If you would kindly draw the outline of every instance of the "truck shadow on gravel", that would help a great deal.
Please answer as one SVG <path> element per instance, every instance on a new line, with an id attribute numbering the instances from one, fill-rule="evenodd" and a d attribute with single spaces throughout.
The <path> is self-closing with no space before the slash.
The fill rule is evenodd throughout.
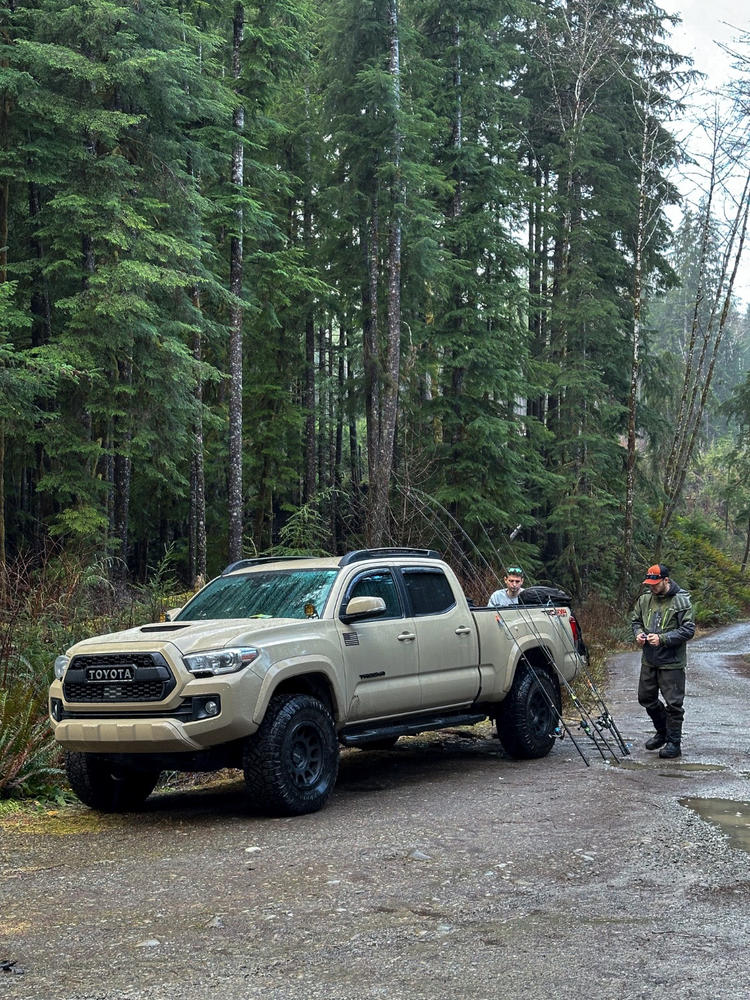
<path id="1" fill-rule="evenodd" d="M 338 779 L 329 810 L 339 797 L 367 797 L 374 793 L 447 778 L 453 771 L 464 780 L 474 771 L 478 777 L 487 766 L 505 766 L 514 769 L 529 763 L 515 761 L 507 755 L 497 739 L 483 733 L 445 730 L 421 736 L 403 738 L 393 750 L 367 750 L 351 749 L 342 751 Z M 138 812 L 140 816 L 194 822 L 204 816 L 208 820 L 221 816 L 240 818 L 271 818 L 253 809 L 238 771 L 229 771 L 189 787 L 178 782 L 175 787 L 158 789 Z"/>

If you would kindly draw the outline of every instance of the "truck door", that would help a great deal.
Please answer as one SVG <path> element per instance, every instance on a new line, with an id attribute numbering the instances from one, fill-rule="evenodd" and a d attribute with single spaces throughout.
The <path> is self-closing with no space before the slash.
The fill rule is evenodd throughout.
<path id="1" fill-rule="evenodd" d="M 359 620 L 349 625 L 337 619 L 346 673 L 347 695 L 349 699 L 348 721 L 375 719 L 417 711 L 420 706 L 419 662 L 414 621 L 406 616 L 404 601 L 390 568 L 376 568 L 355 575 L 347 586 L 339 611 L 343 613 L 352 597 L 371 596 L 383 598 L 386 606 L 385 613 L 370 620 Z"/>
<path id="2" fill-rule="evenodd" d="M 480 675 L 478 665 L 478 642 L 476 626 L 463 597 L 457 600 L 450 582 L 440 567 L 407 567 L 400 570 L 408 601 L 407 611 L 412 613 L 417 636 L 422 704 L 424 709 L 468 704 L 476 698 L 480 685 Z"/>

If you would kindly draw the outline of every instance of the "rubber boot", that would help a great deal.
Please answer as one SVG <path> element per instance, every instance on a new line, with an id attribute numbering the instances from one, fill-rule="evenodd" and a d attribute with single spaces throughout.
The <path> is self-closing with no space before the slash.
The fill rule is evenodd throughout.
<path id="1" fill-rule="evenodd" d="M 681 757 L 681 726 L 670 725 L 667 730 L 667 736 L 666 743 L 659 752 L 659 757 L 665 759 L 671 759 Z"/>
<path id="2" fill-rule="evenodd" d="M 667 741 L 667 721 L 666 712 L 660 701 L 656 708 L 646 709 L 654 724 L 656 732 L 645 744 L 645 749 L 650 750 L 656 750 L 664 746 Z"/>

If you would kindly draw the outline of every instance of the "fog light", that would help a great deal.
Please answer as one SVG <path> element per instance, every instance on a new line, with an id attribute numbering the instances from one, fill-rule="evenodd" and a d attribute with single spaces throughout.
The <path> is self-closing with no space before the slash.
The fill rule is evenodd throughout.
<path id="1" fill-rule="evenodd" d="M 192 716 L 190 721 L 200 721 L 217 717 L 221 712 L 221 698 L 217 695 L 208 695 L 200 697 L 196 697 L 192 699 Z"/>
<path id="2" fill-rule="evenodd" d="M 50 708 L 53 719 L 57 722 L 61 721 L 63 710 L 62 700 L 52 698 L 50 702 Z"/>

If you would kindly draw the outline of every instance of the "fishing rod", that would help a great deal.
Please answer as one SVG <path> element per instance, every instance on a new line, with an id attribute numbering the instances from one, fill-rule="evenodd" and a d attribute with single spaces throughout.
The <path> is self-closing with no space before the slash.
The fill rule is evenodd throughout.
<path id="1" fill-rule="evenodd" d="M 513 605 L 514 611 L 518 611 L 539 643 L 541 649 L 553 671 L 563 683 L 580 718 L 580 727 L 589 738 L 606 762 L 607 758 L 602 749 L 601 742 L 616 760 L 616 754 L 564 675 L 560 670 L 546 645 L 544 637 L 537 627 L 533 617 L 523 606 Z M 418 501 L 418 508 L 442 542 L 449 541 L 449 549 L 457 543 L 446 527 L 434 519 L 434 510 L 429 521 L 426 515 L 425 497 L 434 506 L 438 506 L 469 545 L 473 547 L 477 555 L 491 575 L 497 580 L 497 575 L 483 555 L 453 515 L 434 499 L 411 487 L 405 489 L 399 487 L 406 497 Z M 547 701 L 584 760 L 588 767 L 588 762 L 556 705 L 550 698 L 536 671 L 510 629 L 506 629 L 506 633 L 514 643 L 523 661 L 533 676 Z M 470 568 L 475 583 L 479 581 L 478 575 L 464 552 L 459 547 L 458 551 L 462 561 Z M 557 623 L 567 643 L 568 638 L 561 623 Z M 496 613 L 498 624 L 503 627 L 502 618 Z M 581 658 L 574 646 L 570 643 L 570 648 Z"/>
<path id="2" fill-rule="evenodd" d="M 600 714 L 594 723 L 599 731 L 606 728 L 611 732 L 624 755 L 629 756 L 630 750 L 621 733 L 589 670 L 586 657 L 581 656 L 581 675 L 598 705 Z M 485 537 L 499 562 L 503 562 L 485 528 L 483 523 L 479 522 Z M 570 643 L 567 632 L 560 623 L 560 630 L 565 644 Z M 517 535 L 519 529 L 514 529 L 510 536 L 511 540 Z M 516 554 L 509 545 L 512 558 L 516 558 Z M 550 598 L 546 606 L 554 607 Z"/>
<path id="3" fill-rule="evenodd" d="M 537 639 L 552 669 L 565 686 L 571 701 L 581 720 L 580 727 L 596 746 L 604 760 L 607 760 L 599 742 L 598 736 L 610 754 L 617 760 L 617 755 L 604 734 L 602 729 L 609 728 L 623 754 L 630 754 L 627 746 L 617 730 L 609 710 L 596 689 L 583 658 L 555 613 L 555 623 L 568 651 L 576 654 L 583 674 L 598 697 L 603 712 L 598 718 L 594 718 L 560 670 L 544 643 L 544 639 L 533 618 L 522 605 L 513 605 Z M 435 530 L 438 525 L 441 541 L 446 541 L 446 534 L 451 545 L 458 545 L 441 521 L 435 521 L 435 506 L 439 508 L 474 551 L 492 577 L 498 579 L 495 571 L 462 526 L 446 508 L 432 497 L 413 487 L 400 488 L 406 498 L 418 501 L 420 512 Z M 463 562 L 469 566 L 476 583 L 480 578 L 466 555 L 459 547 L 458 552 Z M 479 522 L 487 540 L 499 563 L 503 561 L 486 532 L 484 525 Z M 430 502 L 432 509 L 426 507 L 425 500 Z M 427 518 L 426 511 L 430 511 L 431 517 Z"/>
<path id="4" fill-rule="evenodd" d="M 630 755 L 630 748 L 621 733 L 607 705 L 603 699 L 585 663 L 585 658 L 581 657 L 584 663 L 580 674 L 598 706 L 600 713 L 593 723 L 601 733 L 604 728 L 610 731 L 625 757 Z M 567 639 L 567 634 L 563 628 L 562 635 Z"/>
<path id="5" fill-rule="evenodd" d="M 561 622 L 556 606 L 550 596 L 546 602 L 539 599 L 536 605 L 545 608 L 547 614 L 553 621 L 567 651 L 577 653 L 579 660 L 579 674 L 585 681 L 598 704 L 600 714 L 595 718 L 579 698 L 575 690 L 566 678 L 562 678 L 572 702 L 582 716 L 582 727 L 596 743 L 594 733 L 599 735 L 610 753 L 617 759 L 617 755 L 604 734 L 605 729 L 609 730 L 619 749 L 625 755 L 630 755 L 630 750 L 619 731 L 609 710 L 598 690 L 588 669 L 586 657 L 578 651 L 573 638 Z M 535 625 L 532 618 L 526 617 L 526 621 L 530 628 L 534 629 Z M 523 603 L 520 599 L 518 607 L 530 607 L 533 605 Z M 493 550 L 500 561 L 500 557 L 493 545 Z M 488 543 L 492 546 L 491 540 L 487 538 Z"/>
<path id="6" fill-rule="evenodd" d="M 553 657 L 544 644 L 544 637 L 530 612 L 530 606 L 518 605 L 509 605 L 513 613 L 520 612 L 520 616 L 537 640 L 544 651 L 548 661 L 565 687 L 571 702 L 580 719 L 579 726 L 601 755 L 603 760 L 609 761 L 603 750 L 602 743 L 612 758 L 617 759 L 617 754 L 584 704 L 578 697 L 575 690 L 555 662 Z M 555 624 L 552 628 L 556 627 L 565 642 L 567 637 L 565 629 L 558 620 L 557 609 L 553 606 L 551 611 L 545 610 L 547 617 L 554 620 Z M 581 658 L 574 646 L 570 648 Z M 498 614 L 507 609 L 499 608 Z"/>
<path id="7" fill-rule="evenodd" d="M 619 729 L 607 705 L 603 699 L 585 663 L 586 658 L 582 657 L 583 665 L 581 672 L 582 677 L 599 708 L 601 714 L 593 721 L 599 731 L 606 729 L 611 732 L 624 756 L 630 756 L 630 749 Z M 563 637 L 567 639 L 567 632 L 562 628 Z"/>
<path id="8" fill-rule="evenodd" d="M 519 642 L 510 629 L 506 626 L 497 608 L 495 612 L 495 618 L 498 625 L 513 642 L 519 654 L 519 664 L 523 664 L 525 668 L 529 671 L 552 711 L 557 718 L 564 731 L 568 736 L 587 767 L 591 764 L 576 740 L 570 727 L 563 717 L 562 713 L 555 700 L 549 693 L 532 663 L 526 656 Z M 561 740 L 564 734 L 559 731 L 559 726 L 555 733 Z M 561 676 L 552 658 L 548 657 L 555 668 L 556 673 Z M 599 749 L 596 741 L 592 739 L 595 745 Z"/>
<path id="9" fill-rule="evenodd" d="M 568 651 L 577 652 L 579 656 L 581 668 L 580 673 L 587 683 L 602 712 L 602 716 L 596 720 L 597 728 L 601 726 L 611 729 L 624 754 L 629 754 L 629 749 L 624 741 L 604 700 L 596 685 L 587 665 L 586 657 L 580 654 L 568 633 L 556 617 L 556 623 L 559 624 L 564 644 L 568 646 Z M 490 538 L 483 523 L 479 521 L 480 526 L 488 543 L 499 563 L 505 562 Z M 556 607 L 550 597 L 545 604 L 540 599 L 537 604 L 546 608 L 549 612 Z M 508 537 L 512 540 L 516 537 L 520 529 L 519 524 Z M 517 554 L 509 547 L 513 559 L 517 559 Z M 450 516 L 449 512 L 445 512 Z M 524 605 L 528 607 L 532 605 Z"/>
<path id="10" fill-rule="evenodd" d="M 555 701 L 550 695 L 533 665 L 528 659 L 518 641 L 502 620 L 497 610 L 493 609 L 498 627 L 503 628 L 507 636 L 515 646 L 519 654 L 519 662 L 523 662 L 535 680 L 538 688 L 547 702 L 558 722 L 555 733 L 561 740 L 566 732 L 586 766 L 590 766 L 589 762 L 575 738 L 572 731 L 562 715 Z M 424 503 L 420 501 L 418 509 L 442 543 L 446 543 L 449 551 L 458 544 L 446 527 L 438 521 L 428 520 L 427 513 L 431 513 Z M 466 565 L 475 582 L 480 582 L 478 575 L 464 552 L 458 547 L 458 556 Z M 547 650 L 543 647 L 556 673 L 558 672 L 557 667 Z M 459 530 L 463 531 L 460 525 L 456 524 Z"/>

